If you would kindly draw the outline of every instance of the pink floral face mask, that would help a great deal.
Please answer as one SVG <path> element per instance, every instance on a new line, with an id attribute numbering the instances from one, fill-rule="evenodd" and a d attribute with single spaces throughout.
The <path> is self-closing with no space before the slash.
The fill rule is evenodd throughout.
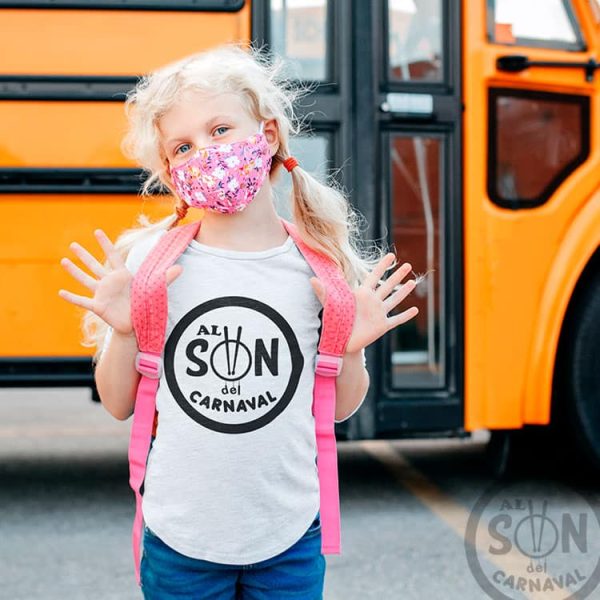
<path id="1" fill-rule="evenodd" d="M 215 144 L 199 149 L 184 163 L 170 168 L 171 178 L 179 196 L 192 207 L 212 209 L 222 213 L 235 213 L 243 210 L 255 196 L 269 172 L 272 160 L 269 145 L 263 132 L 264 120 L 258 132 L 240 141 L 227 144 Z"/>

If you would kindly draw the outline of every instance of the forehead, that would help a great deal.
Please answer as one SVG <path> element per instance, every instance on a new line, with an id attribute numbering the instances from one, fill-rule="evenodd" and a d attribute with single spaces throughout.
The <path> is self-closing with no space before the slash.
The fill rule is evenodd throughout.
<path id="1" fill-rule="evenodd" d="M 163 137 L 168 138 L 179 135 L 183 135 L 193 129 L 206 125 L 215 117 L 219 115 L 228 115 L 234 118 L 241 119 L 246 118 L 246 112 L 238 95 L 234 93 L 207 94 L 196 90 L 186 90 L 178 99 L 160 118 L 158 122 L 158 127 Z"/>

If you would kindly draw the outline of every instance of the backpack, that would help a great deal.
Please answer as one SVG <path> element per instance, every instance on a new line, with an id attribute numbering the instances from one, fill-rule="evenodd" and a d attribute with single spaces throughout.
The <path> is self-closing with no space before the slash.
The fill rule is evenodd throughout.
<path id="1" fill-rule="evenodd" d="M 130 483 L 135 495 L 136 507 L 132 536 L 136 581 L 140 587 L 140 546 L 142 531 L 142 505 L 143 485 L 152 434 L 156 427 L 155 399 L 163 367 L 162 357 L 164 348 L 167 318 L 167 289 L 165 271 L 176 261 L 199 231 L 201 220 L 167 230 L 151 250 L 137 271 L 131 283 L 131 317 L 139 348 L 135 361 L 135 368 L 141 375 L 137 390 L 128 450 Z M 313 394 L 312 413 L 315 418 L 322 543 L 321 550 L 322 554 L 341 554 L 340 518 L 336 440 L 334 431 L 336 379 L 341 370 L 343 355 L 352 330 L 355 314 L 355 298 L 338 265 L 327 256 L 310 248 L 301 238 L 295 225 L 280 217 L 281 222 L 315 273 L 327 288 L 326 304 L 323 308 L 321 332 L 315 364 L 315 382 Z"/>

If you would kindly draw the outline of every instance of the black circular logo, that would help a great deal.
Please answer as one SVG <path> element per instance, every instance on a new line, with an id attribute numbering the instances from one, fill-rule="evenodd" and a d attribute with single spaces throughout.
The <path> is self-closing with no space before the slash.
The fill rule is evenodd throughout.
<path id="1" fill-rule="evenodd" d="M 224 433 L 244 433 L 263 427 L 281 414 L 294 396 L 303 369 L 304 361 L 295 333 L 282 315 L 266 304 L 251 298 L 240 296 L 229 296 L 209 300 L 190 310 L 176 325 L 166 341 L 164 355 L 165 380 L 177 403 L 189 417 L 207 428 Z"/>

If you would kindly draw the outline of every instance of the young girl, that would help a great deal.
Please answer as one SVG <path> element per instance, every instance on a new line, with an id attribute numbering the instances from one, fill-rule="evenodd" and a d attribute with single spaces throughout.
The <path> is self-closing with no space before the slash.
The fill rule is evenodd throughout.
<path id="1" fill-rule="evenodd" d="M 90 276 L 65 257 L 60 263 L 93 293 L 92 298 L 60 290 L 61 297 L 85 309 L 84 330 L 98 350 L 94 356 L 96 385 L 104 407 L 121 421 L 133 413 L 139 374 L 133 365 L 138 346 L 130 315 L 130 285 L 133 276 L 159 238 L 186 217 L 189 207 L 203 209 L 199 233 L 167 273 L 168 311 L 164 364 L 156 399 L 157 427 L 148 458 L 143 495 L 144 532 L 141 583 L 145 598 L 247 599 L 322 598 L 325 568 L 321 542 L 314 416 L 312 412 L 314 368 L 326 291 L 281 223 L 273 202 L 273 184 L 283 165 L 292 178 L 292 217 L 304 242 L 337 262 L 356 297 L 356 316 L 336 386 L 336 423 L 347 419 L 361 406 L 369 385 L 363 348 L 418 313 L 416 306 L 388 318 L 388 314 L 415 288 L 415 280 L 400 284 L 412 268 L 407 262 L 382 281 L 382 275 L 396 264 L 394 253 L 361 251 L 356 214 L 335 182 L 321 183 L 289 154 L 289 135 L 298 133 L 292 106 L 301 92 L 286 85 L 279 56 L 271 61 L 255 49 L 226 44 L 165 66 L 142 79 L 125 103 L 130 124 L 123 150 L 150 173 L 142 192 L 161 182 L 175 197 L 174 214 L 153 224 L 140 216 L 142 226 L 124 231 L 113 245 L 101 229 L 94 232 L 106 256 L 103 265 L 79 244 L 71 243 L 72 250 L 96 276 Z M 274 403 L 285 394 L 290 400 L 274 419 L 260 420 L 261 406 L 237 414 L 220 411 L 217 398 L 229 394 L 247 398 L 262 396 Z"/>

